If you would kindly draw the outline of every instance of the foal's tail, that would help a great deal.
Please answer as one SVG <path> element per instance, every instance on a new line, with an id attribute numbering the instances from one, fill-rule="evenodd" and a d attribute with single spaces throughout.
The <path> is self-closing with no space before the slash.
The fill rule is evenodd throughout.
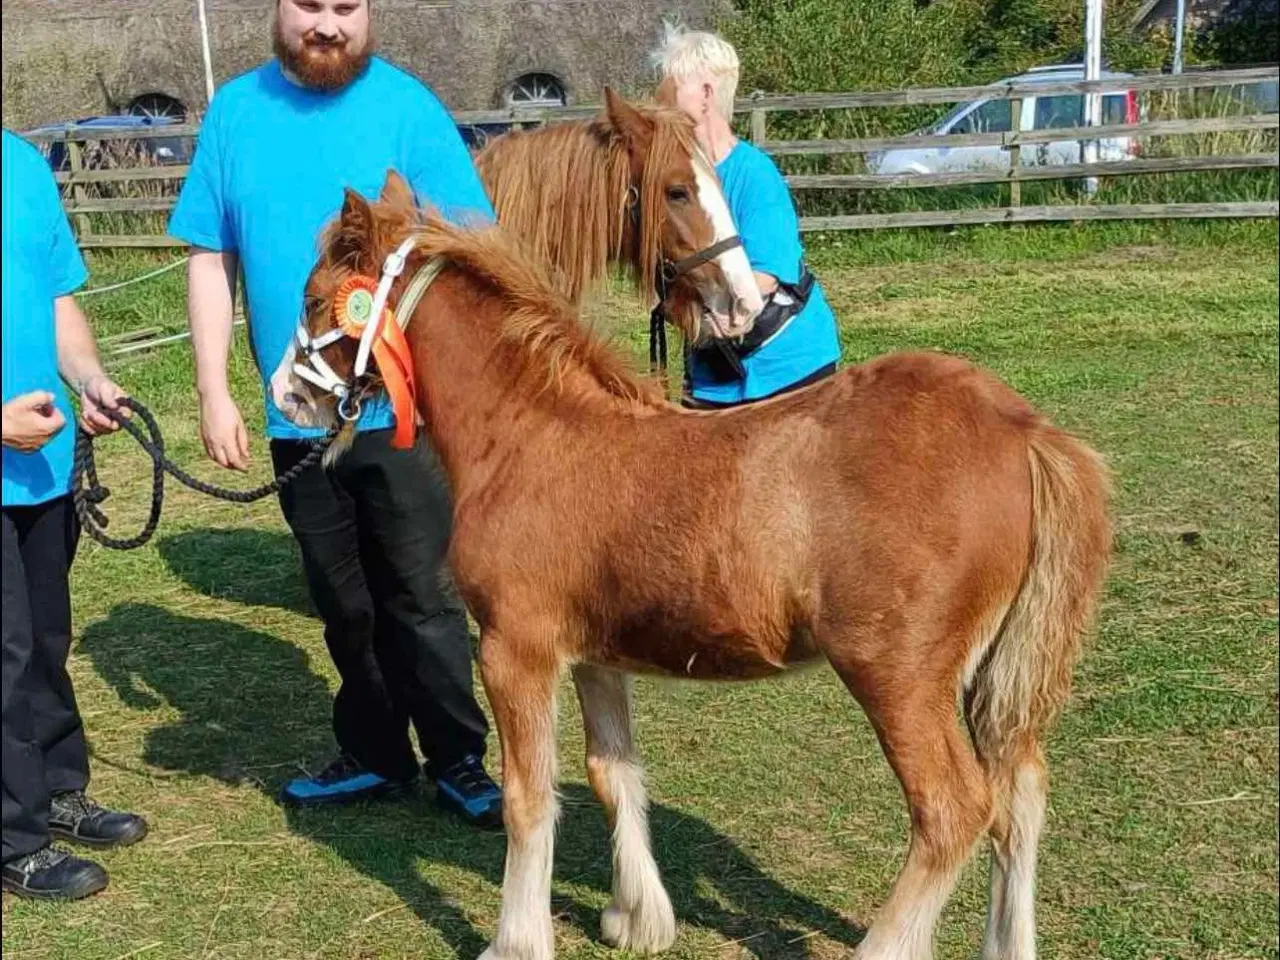
<path id="1" fill-rule="evenodd" d="M 1052 722 L 1067 699 L 1082 640 L 1093 617 L 1110 555 L 1111 533 L 1108 513 L 1109 479 L 1100 457 L 1083 443 L 1047 424 L 1034 426 L 1027 442 L 1033 505 L 1031 557 L 1023 583 L 999 631 L 965 693 L 965 714 L 979 755 L 987 765 L 1000 765 L 1006 750 L 1034 749 L 1039 734 Z"/>

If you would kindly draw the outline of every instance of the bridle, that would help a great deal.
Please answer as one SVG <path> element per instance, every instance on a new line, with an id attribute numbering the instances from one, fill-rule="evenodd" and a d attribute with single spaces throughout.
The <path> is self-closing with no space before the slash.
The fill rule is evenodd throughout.
<path id="1" fill-rule="evenodd" d="M 384 261 L 380 278 L 372 295 L 362 288 L 348 300 L 349 306 L 334 328 L 318 336 L 312 336 L 308 328 L 305 307 L 294 334 L 297 353 L 292 369 L 296 375 L 336 399 L 338 417 L 349 425 L 360 419 L 363 400 L 374 391 L 376 384 L 368 369 L 371 356 L 378 361 L 379 373 L 395 408 L 398 439 L 409 437 L 415 421 L 413 372 L 404 330 L 426 291 L 445 265 L 441 258 L 431 258 L 418 269 L 403 292 L 393 313 L 386 308 L 391 288 L 404 270 L 406 259 L 418 242 L 417 235 L 409 235 Z M 360 341 L 350 378 L 341 378 L 321 354 L 323 350 L 345 338 L 358 336 Z"/>
<path id="2" fill-rule="evenodd" d="M 650 371 L 660 372 L 664 378 L 668 364 L 668 349 L 666 335 L 666 321 L 670 287 L 677 279 L 728 251 L 744 245 L 740 236 L 736 233 L 690 255 L 674 261 L 664 255 L 660 256 L 658 270 L 655 276 L 655 292 L 658 300 L 650 315 Z M 638 236 L 640 228 L 640 191 L 633 183 L 628 189 L 625 201 Z"/>
<path id="3" fill-rule="evenodd" d="M 672 260 L 664 255 L 660 256 L 656 292 L 661 304 L 668 300 L 668 288 L 676 279 L 709 262 L 726 252 L 743 245 L 740 235 L 734 234 L 679 260 Z M 633 183 L 628 189 L 625 200 L 625 206 L 629 210 L 632 222 L 638 233 L 640 226 L 640 191 Z"/>
<path id="4" fill-rule="evenodd" d="M 661 267 L 658 275 L 661 282 L 660 295 L 665 302 L 665 287 L 681 276 L 714 259 L 726 252 L 743 245 L 740 235 L 734 234 L 677 261 L 673 261 L 665 257 L 661 258 Z"/>

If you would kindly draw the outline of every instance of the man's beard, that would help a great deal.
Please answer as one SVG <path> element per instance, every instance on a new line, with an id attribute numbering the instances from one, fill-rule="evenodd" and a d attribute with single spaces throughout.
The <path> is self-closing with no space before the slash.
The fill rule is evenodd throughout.
<path id="1" fill-rule="evenodd" d="M 301 47 L 296 51 L 290 48 L 284 38 L 277 18 L 273 24 L 273 50 L 284 68 L 304 86 L 315 91 L 332 92 L 344 88 L 364 72 L 375 48 L 371 30 L 362 48 L 355 55 L 349 52 L 349 43 L 328 43 L 317 40 L 313 31 L 302 36 Z"/>

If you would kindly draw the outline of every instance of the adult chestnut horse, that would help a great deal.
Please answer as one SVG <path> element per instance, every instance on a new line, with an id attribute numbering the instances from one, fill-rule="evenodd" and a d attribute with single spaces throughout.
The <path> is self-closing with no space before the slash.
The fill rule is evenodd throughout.
<path id="1" fill-rule="evenodd" d="M 323 344 L 324 360 L 343 378 L 351 371 L 358 346 L 336 330 L 335 297 L 357 275 L 376 278 L 390 251 L 411 248 L 390 302 L 437 269 L 439 275 L 404 316 L 421 417 L 451 482 L 455 503 L 450 559 L 460 589 L 481 630 L 479 664 L 502 744 L 507 852 L 499 924 L 485 960 L 544 960 L 554 953 L 550 892 L 556 801 L 556 689 L 563 668 L 570 667 L 585 718 L 588 775 L 613 827 L 613 899 L 601 918 L 605 941 L 643 951 L 667 949 L 676 937 L 675 917 L 650 849 L 642 773 L 632 741 L 628 674 L 645 673 L 710 680 L 762 679 L 825 657 L 869 716 L 910 807 L 911 843 L 902 872 L 857 952 L 860 958 L 928 957 L 939 912 L 979 837 L 992 840 L 991 897 L 983 956 L 1025 958 L 1034 955 L 1034 875 L 1047 791 L 1041 736 L 1066 699 L 1083 635 L 1094 612 L 1110 549 L 1106 475 L 1098 458 L 993 376 L 960 359 L 932 354 L 889 355 L 771 401 L 713 413 L 682 411 L 585 330 L 535 262 L 501 229 L 461 232 L 416 209 L 404 181 L 392 175 L 375 205 L 349 191 L 308 283 L 305 341 Z M 299 423 L 335 422 L 335 402 L 299 376 L 290 356 L 274 378 L 277 399 Z M 958 697 L 968 726 L 967 738 L 955 717 Z"/>
<path id="2" fill-rule="evenodd" d="M 495 139 L 477 154 L 475 164 L 503 227 L 521 239 L 529 253 L 547 269 L 553 283 L 573 303 L 608 274 L 610 266 L 621 266 L 647 303 L 659 294 L 660 270 L 670 280 L 681 262 L 667 252 L 680 235 L 680 208 L 691 200 L 691 192 L 672 179 L 674 169 L 692 166 L 698 171 L 696 199 L 718 195 L 714 169 L 694 137 L 692 121 L 680 111 L 657 105 L 632 105 L 605 87 L 605 108 L 597 118 L 509 132 Z M 687 289 L 669 288 L 666 314 L 691 342 L 708 335 L 735 336 L 740 331 L 727 329 L 722 318 L 712 315 L 708 324 Z M 716 238 L 737 234 L 726 205 L 723 226 L 714 213 Z M 750 291 L 743 291 L 743 305 L 760 309 L 760 300 L 747 304 Z"/>

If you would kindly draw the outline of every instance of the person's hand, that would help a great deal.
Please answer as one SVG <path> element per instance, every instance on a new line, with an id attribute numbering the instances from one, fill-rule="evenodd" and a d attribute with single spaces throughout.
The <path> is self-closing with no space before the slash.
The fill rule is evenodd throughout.
<path id="1" fill-rule="evenodd" d="M 120 401 L 126 397 L 125 392 L 105 375 L 97 375 L 86 381 L 81 390 L 81 412 L 79 423 L 81 428 L 93 437 L 119 430 L 119 424 L 104 411 L 114 411 L 126 418 L 131 415 L 131 410 L 120 406 Z"/>
<path id="2" fill-rule="evenodd" d="M 66 425 L 65 417 L 55 405 L 55 396 L 47 391 L 33 391 L 16 397 L 3 405 L 2 441 L 4 446 L 26 453 L 33 453 L 41 448 Z"/>
<path id="3" fill-rule="evenodd" d="M 251 463 L 247 432 L 240 412 L 229 394 L 222 394 L 201 400 L 201 435 L 207 455 L 224 468 L 246 471 Z"/>

